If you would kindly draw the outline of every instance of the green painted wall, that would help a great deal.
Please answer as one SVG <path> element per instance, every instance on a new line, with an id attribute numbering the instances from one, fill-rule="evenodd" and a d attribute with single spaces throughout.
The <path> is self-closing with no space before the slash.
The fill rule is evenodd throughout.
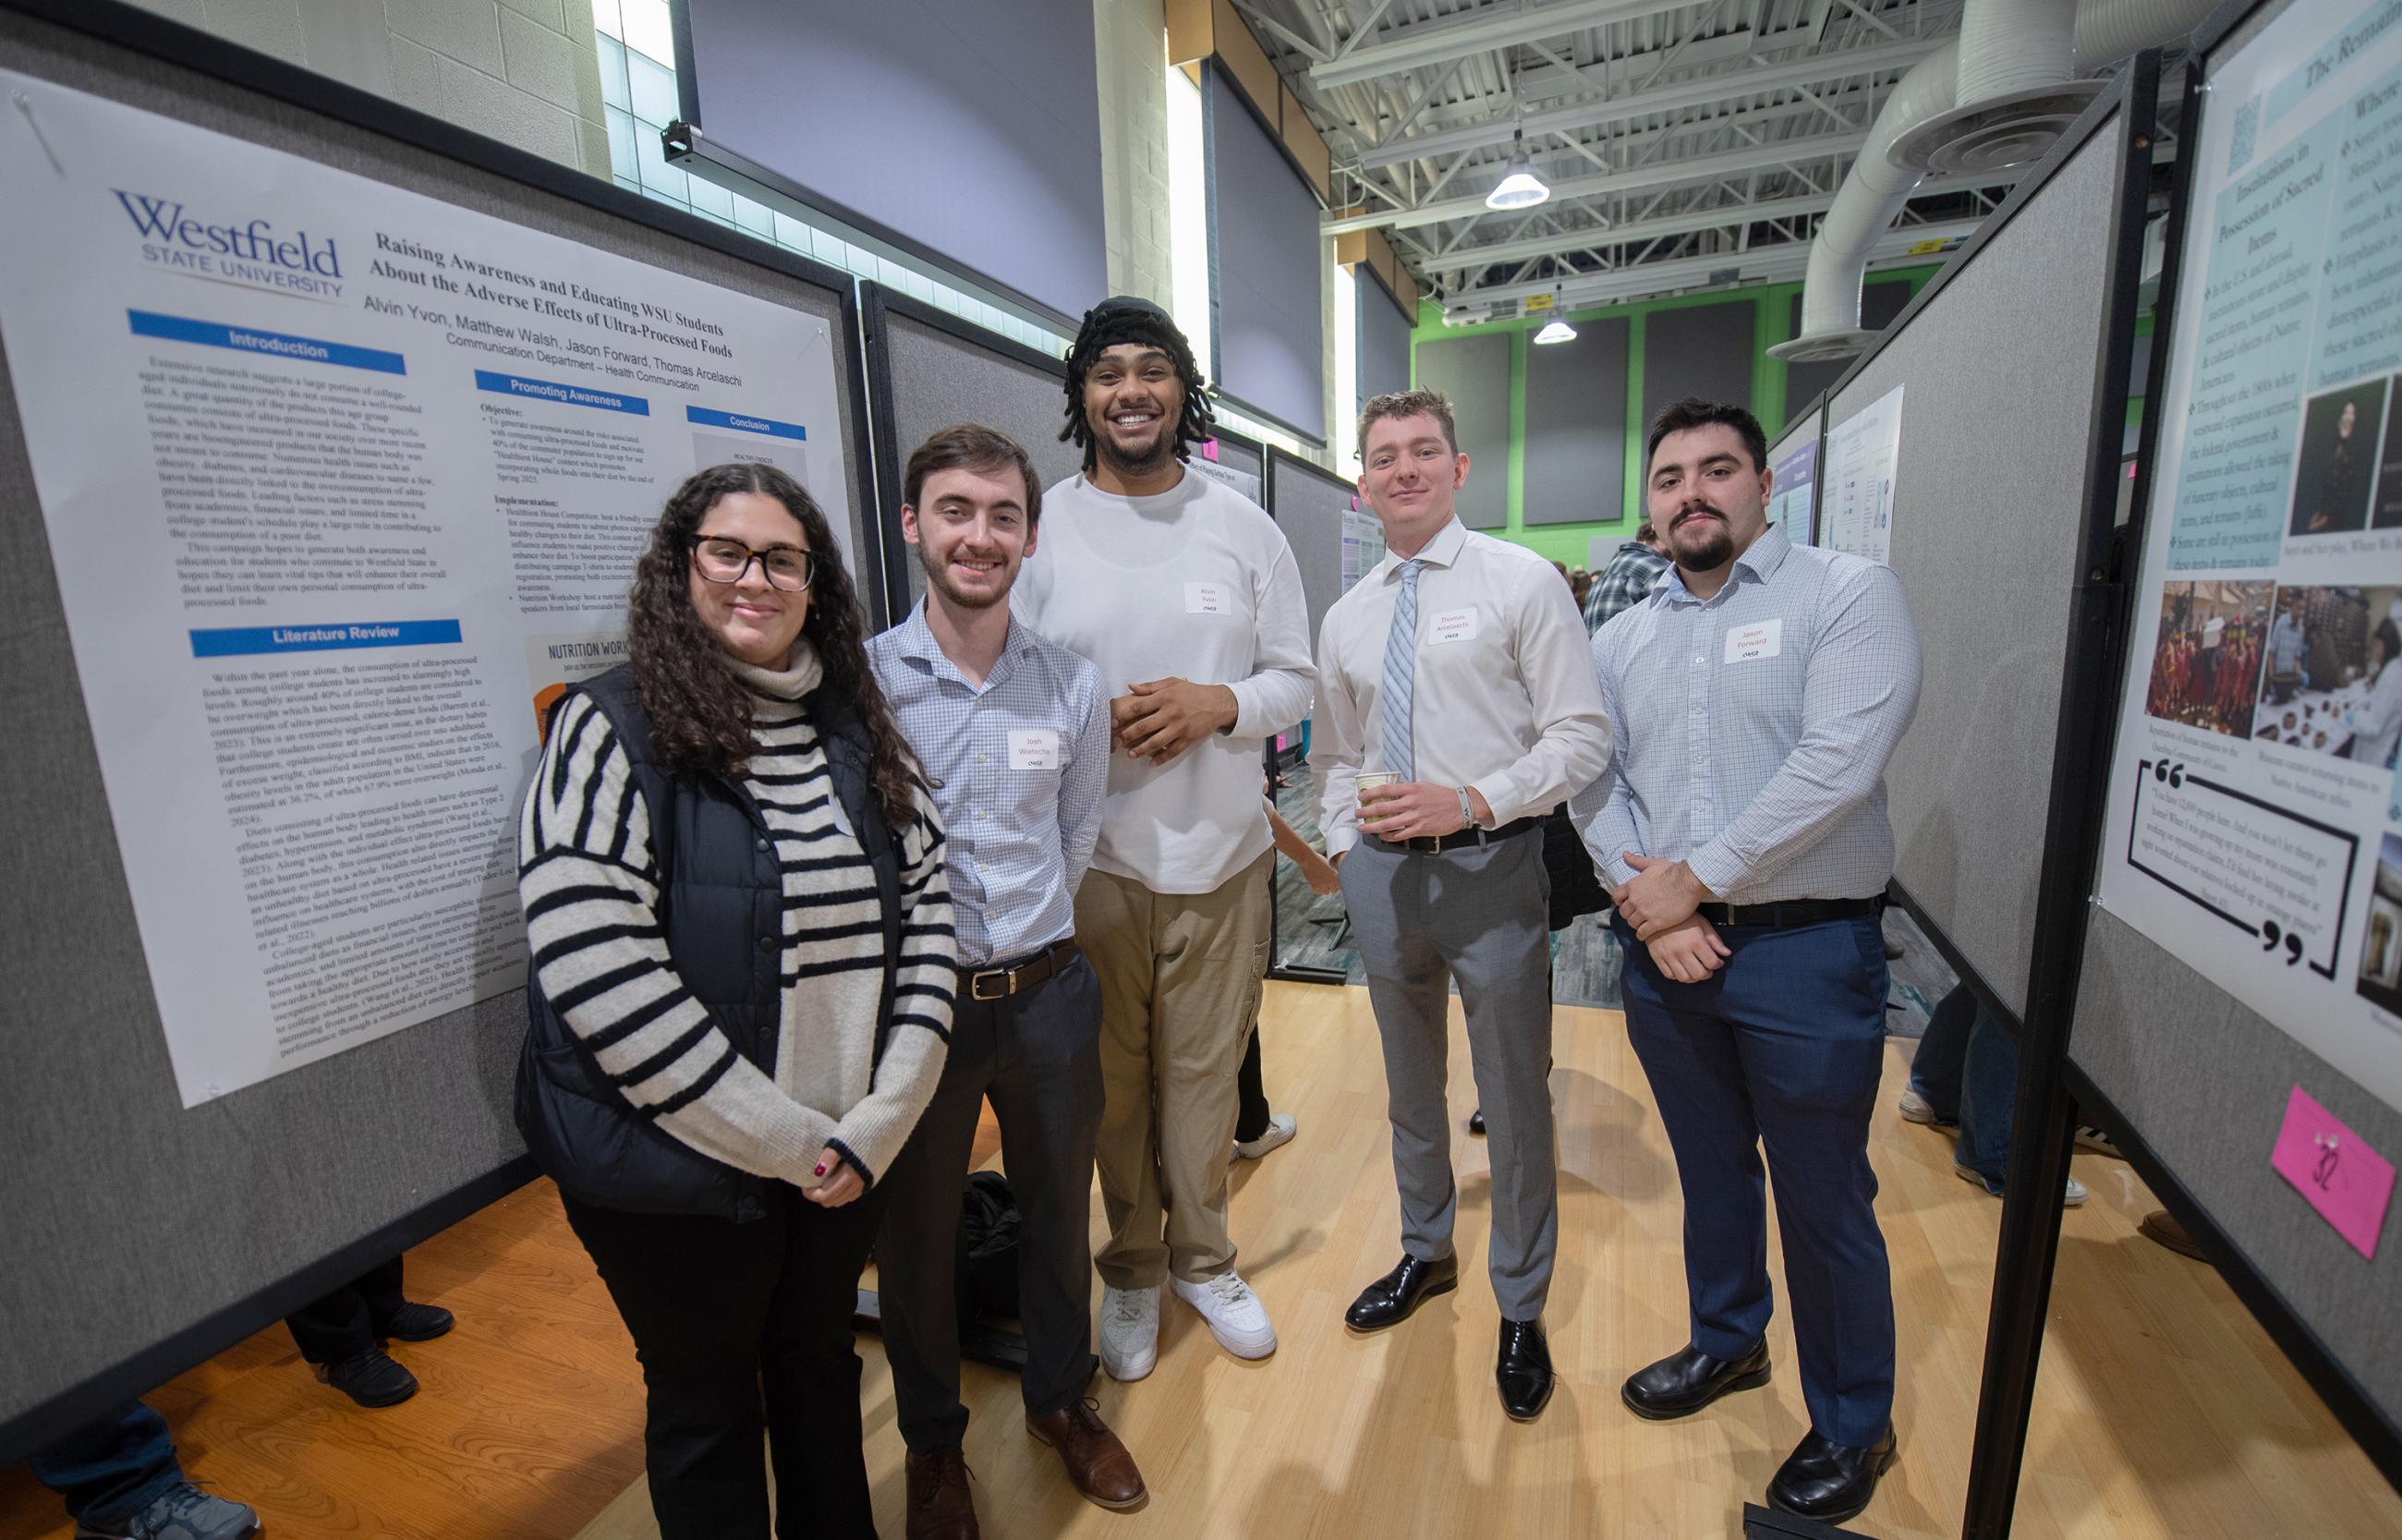
<path id="1" fill-rule="evenodd" d="M 1618 315 L 1628 319 L 1627 461 L 1624 470 L 1624 516 L 1614 521 L 1526 527 L 1524 521 L 1523 495 L 1526 353 L 1533 333 L 1552 318 L 1548 314 L 1493 322 L 1469 327 L 1444 327 L 1439 305 L 1425 300 L 1412 343 L 1462 336 L 1477 330 L 1504 330 L 1511 335 L 1511 385 L 1506 529 L 1496 533 L 1570 567 L 1584 565 L 1590 538 L 1598 534 L 1630 539 L 1641 507 L 1644 369 L 1647 317 L 1661 310 L 1747 300 L 1756 308 L 1752 408 L 1765 424 L 1783 421 L 1788 365 L 1766 355 L 1768 347 L 1788 339 L 1791 298 L 1802 287 L 1799 282 L 1563 311 L 1573 325 Z M 1939 270 L 1931 266 L 1873 274 L 1870 282 L 1907 282 L 1913 294 Z"/>

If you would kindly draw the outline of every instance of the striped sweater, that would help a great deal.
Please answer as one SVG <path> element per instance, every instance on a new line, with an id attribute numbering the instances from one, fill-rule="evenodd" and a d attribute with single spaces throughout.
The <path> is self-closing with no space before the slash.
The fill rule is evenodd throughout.
<path id="1" fill-rule="evenodd" d="M 555 713 L 520 824 L 520 890 L 535 967 L 545 992 L 615 1087 L 639 1107 L 670 1104 L 656 1125 L 706 1155 L 750 1173 L 811 1187 L 819 1152 L 833 1147 L 871 1183 L 889 1167 L 935 1090 L 947 1050 L 956 956 L 939 816 L 921 789 L 918 821 L 896 837 L 904 914 L 894 1014 L 879 1060 L 877 1051 L 883 969 L 881 911 L 869 860 L 841 811 L 819 736 L 799 699 L 819 683 L 820 665 L 803 641 L 788 672 L 734 666 L 752 692 L 758 748 L 741 777 L 774 838 L 783 874 L 782 1010 L 771 1076 L 743 1058 L 675 972 L 656 910 L 661 876 L 654 861 L 649 814 L 609 720 L 587 696 L 573 694 Z"/>

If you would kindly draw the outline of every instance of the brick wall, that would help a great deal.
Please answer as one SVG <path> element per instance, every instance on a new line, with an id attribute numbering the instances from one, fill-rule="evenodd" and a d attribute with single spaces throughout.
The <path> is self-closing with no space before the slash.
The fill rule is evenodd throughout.
<path id="1" fill-rule="evenodd" d="M 589 0 L 135 0 L 150 10 L 592 174 L 608 177 L 611 166 Z"/>
<path id="2" fill-rule="evenodd" d="M 1172 303 L 1166 83 L 1166 23 L 1159 0 L 1094 0 L 1102 163 L 1107 280 L 1111 292 L 1146 297 L 1165 307 Z"/>

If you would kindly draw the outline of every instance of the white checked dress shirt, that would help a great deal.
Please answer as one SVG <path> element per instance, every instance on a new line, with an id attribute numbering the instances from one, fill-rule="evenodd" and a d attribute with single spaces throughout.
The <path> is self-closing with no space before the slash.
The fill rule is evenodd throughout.
<path id="1" fill-rule="evenodd" d="M 1089 863 L 1099 828 L 1099 806 L 1109 770 L 1109 710 L 1093 665 L 1014 619 L 1001 655 L 980 688 L 968 682 L 926 627 L 923 599 L 904 622 L 868 643 L 869 662 L 904 735 L 918 753 L 944 822 L 959 964 L 970 969 L 1024 957 L 1072 934 L 1072 896 Z"/>
<path id="2" fill-rule="evenodd" d="M 1608 774 L 1576 797 L 1572 810 L 1587 846 L 1613 887 L 1633 880 L 1625 851 L 1683 861 L 1718 899 L 1739 905 L 1871 897 L 1884 892 L 1895 860 L 1883 770 L 1914 712 L 1920 683 L 1920 646 L 1898 580 L 1887 567 L 1839 552 L 1792 545 L 1782 528 L 1770 527 L 1735 563 L 1725 585 L 1708 601 L 1695 598 L 1672 568 L 1646 599 L 1594 633 L 1590 644 L 1618 751 Z"/>
<path id="3" fill-rule="evenodd" d="M 1602 771 L 1611 741 L 1571 591 L 1550 563 L 1527 550 L 1466 529 L 1455 517 L 1418 552 L 1412 739 L 1415 780 L 1478 791 L 1490 806 L 1495 827 L 1549 811 Z M 1356 783 L 1360 771 L 1387 771 L 1380 696 L 1403 557 L 1389 553 L 1329 611 L 1319 630 L 1318 694 L 1310 758 L 1321 784 L 1320 828 L 1330 858 L 1359 843 Z"/>

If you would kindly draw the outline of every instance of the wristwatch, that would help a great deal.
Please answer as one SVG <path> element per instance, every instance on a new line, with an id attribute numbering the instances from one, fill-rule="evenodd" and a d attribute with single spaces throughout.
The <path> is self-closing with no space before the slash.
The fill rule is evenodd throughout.
<path id="1" fill-rule="evenodd" d="M 1475 828 L 1476 824 L 1468 790 L 1465 786 L 1455 788 L 1458 797 L 1462 830 Z"/>

